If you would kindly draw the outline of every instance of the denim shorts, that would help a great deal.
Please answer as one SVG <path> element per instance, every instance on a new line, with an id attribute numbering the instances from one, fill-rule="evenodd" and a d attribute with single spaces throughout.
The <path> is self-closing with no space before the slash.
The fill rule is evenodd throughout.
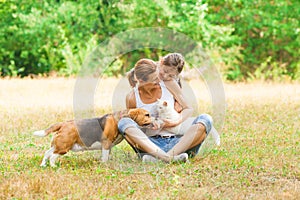
<path id="1" fill-rule="evenodd" d="M 166 152 L 167 152 L 173 148 L 179 141 L 182 136 L 183 135 L 177 135 L 174 137 L 165 138 L 159 137 L 148 137 L 150 140 L 160 148 Z M 211 116 L 207 114 L 202 114 L 192 120 L 188 120 L 187 119 L 185 123 L 184 121 L 182 126 L 189 128 L 192 124 L 200 123 L 204 125 L 206 130 L 206 134 L 208 135 L 212 128 L 213 121 Z M 124 137 L 125 135 L 125 130 L 130 127 L 133 127 L 140 128 L 136 122 L 129 118 L 123 118 L 118 122 L 118 126 L 119 130 Z M 198 145 L 186 151 L 189 155 L 191 157 L 195 156 L 198 152 L 201 145 L 201 144 Z M 136 153 L 138 153 L 140 157 L 146 152 L 143 152 L 143 151 L 132 146 Z"/>

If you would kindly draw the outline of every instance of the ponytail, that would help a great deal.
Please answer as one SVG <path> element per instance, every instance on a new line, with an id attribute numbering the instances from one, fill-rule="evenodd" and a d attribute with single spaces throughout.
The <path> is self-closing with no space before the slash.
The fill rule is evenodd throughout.
<path id="1" fill-rule="evenodd" d="M 137 82 L 135 77 L 134 68 L 132 68 L 127 74 L 127 78 L 129 82 L 129 83 L 132 88 L 136 86 Z"/>

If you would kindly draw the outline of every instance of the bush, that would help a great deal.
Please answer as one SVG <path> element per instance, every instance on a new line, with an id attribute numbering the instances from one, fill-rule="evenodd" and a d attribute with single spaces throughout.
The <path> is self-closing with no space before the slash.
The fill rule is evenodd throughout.
<path id="1" fill-rule="evenodd" d="M 300 5 L 300 1 L 287 1 L 281 0 L 269 2 L 270 1 L 264 1 L 253 0 L 249 1 L 208 1 L 212 8 L 209 13 L 208 18 L 213 23 L 228 25 L 232 25 L 234 29 L 233 34 L 240 37 L 239 41 L 241 48 L 241 54 L 243 55 L 243 59 L 239 62 L 242 75 L 246 78 L 248 77 L 257 78 L 259 70 L 260 78 L 265 75 L 264 79 L 272 79 L 278 76 L 288 76 L 293 79 L 297 78 L 296 75 L 299 70 L 299 54 L 300 40 L 299 35 L 300 29 L 299 22 L 300 10 L 298 9 Z M 271 70 L 273 75 L 271 75 L 267 72 Z"/>
<path id="2" fill-rule="evenodd" d="M 0 24 L 0 70 L 1 76 L 26 76 L 30 74 L 47 74 L 53 70 L 64 76 L 76 75 L 80 70 L 85 58 L 93 48 L 106 39 L 122 31 L 143 27 L 166 27 L 185 34 L 197 42 L 207 51 L 225 79 L 231 80 L 262 79 L 272 79 L 283 76 L 298 80 L 300 76 L 299 52 L 300 47 L 299 30 L 300 1 L 289 1 L 280 0 L 269 2 L 255 0 L 247 1 L 209 1 L 194 0 L 188 1 L 155 1 L 149 0 L 141 1 L 137 0 L 119 1 L 110 0 L 70 1 L 59 0 L 55 1 L 8 1 L 2 0 L 0 12 L 1 19 Z M 140 49 L 121 56 L 113 66 L 106 72 L 108 76 L 123 74 L 133 66 L 137 59 L 146 56 L 156 60 L 166 52 L 159 49 Z"/>

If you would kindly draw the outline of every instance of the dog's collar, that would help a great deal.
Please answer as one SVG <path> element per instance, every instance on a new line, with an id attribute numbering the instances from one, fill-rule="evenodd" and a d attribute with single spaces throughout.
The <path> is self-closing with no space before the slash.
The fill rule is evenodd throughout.
<path id="1" fill-rule="evenodd" d="M 121 110 L 119 113 L 119 116 L 118 116 L 120 120 L 123 116 L 123 112 Z"/>
<path id="2" fill-rule="evenodd" d="M 126 116 L 128 116 L 128 111 L 126 110 L 124 111 L 118 111 L 117 114 L 116 112 L 114 116 L 118 122 L 121 118 L 122 118 Z"/>

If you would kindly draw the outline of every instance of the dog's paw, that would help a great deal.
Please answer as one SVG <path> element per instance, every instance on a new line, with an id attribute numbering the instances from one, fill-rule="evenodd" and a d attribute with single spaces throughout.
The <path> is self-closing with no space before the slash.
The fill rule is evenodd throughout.
<path id="1" fill-rule="evenodd" d="M 107 162 L 109 159 L 109 155 L 110 151 L 105 149 L 102 149 L 102 157 L 101 161 L 103 162 Z"/>
<path id="2" fill-rule="evenodd" d="M 59 163 L 51 163 L 50 161 L 50 167 L 53 168 L 58 168 L 59 167 Z"/>
<path id="3" fill-rule="evenodd" d="M 42 163 L 41 162 L 40 167 L 46 167 L 48 165 L 46 163 Z"/>

